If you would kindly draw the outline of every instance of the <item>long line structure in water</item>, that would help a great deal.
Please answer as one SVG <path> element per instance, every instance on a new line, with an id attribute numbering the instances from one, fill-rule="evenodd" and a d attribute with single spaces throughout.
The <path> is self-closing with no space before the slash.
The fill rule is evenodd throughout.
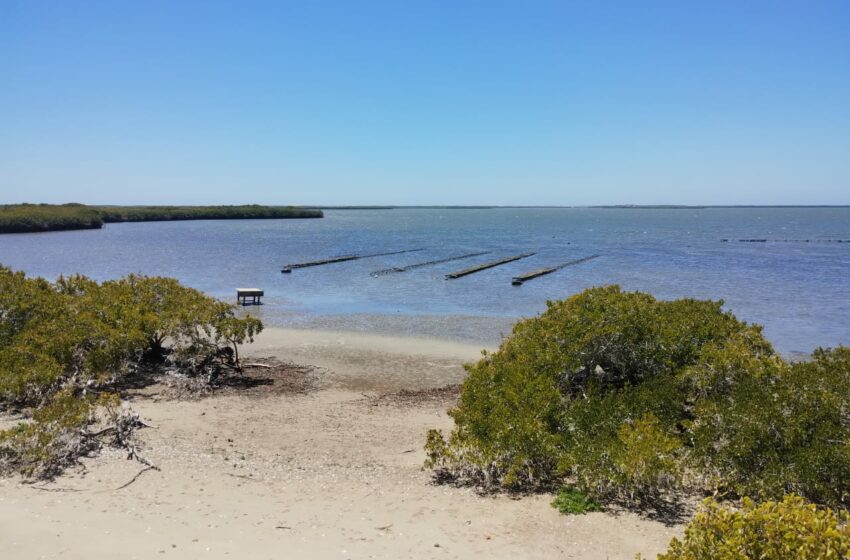
<path id="1" fill-rule="evenodd" d="M 295 269 L 317 266 L 374 257 L 394 255 L 420 251 L 425 250 L 420 248 L 418 249 L 413 249 L 398 251 L 376 253 L 356 255 L 345 255 L 333 257 L 325 259 L 305 262 L 288 264 L 283 267 L 281 273 L 290 273 Z"/>
<path id="2" fill-rule="evenodd" d="M 422 262 L 400 267 L 396 267 L 375 271 L 370 274 L 374 277 L 395 273 L 399 273 L 423 267 L 430 266 L 453 261 L 489 254 L 490 250 L 481 252 L 470 253 L 441 259 Z"/>
<path id="3" fill-rule="evenodd" d="M 543 268 L 532 271 L 512 278 L 512 285 L 518 286 L 529 280 L 560 270 L 567 267 L 580 264 L 601 256 L 597 254 L 577 259 L 571 260 L 554 267 Z"/>
<path id="4" fill-rule="evenodd" d="M 516 255 L 470 267 L 465 269 L 448 274 L 444 277 L 447 279 L 455 279 L 498 266 L 511 262 L 532 256 L 536 253 L 530 252 L 525 254 Z"/>

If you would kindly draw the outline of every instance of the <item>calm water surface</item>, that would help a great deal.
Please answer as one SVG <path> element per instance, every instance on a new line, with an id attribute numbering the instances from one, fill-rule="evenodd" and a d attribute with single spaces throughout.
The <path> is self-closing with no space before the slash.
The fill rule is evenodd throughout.
<path id="1" fill-rule="evenodd" d="M 132 272 L 171 276 L 212 295 L 233 300 L 235 287 L 259 287 L 266 291 L 265 306 L 249 310 L 275 325 L 410 333 L 493 343 L 515 318 L 541 313 L 547 300 L 566 297 L 590 286 L 618 283 L 628 290 L 646 290 L 661 298 L 690 297 L 720 299 L 740 318 L 765 325 L 766 334 L 782 352 L 807 352 L 817 347 L 850 343 L 850 208 L 676 209 L 419 209 L 327 211 L 321 220 L 210 221 L 110 224 L 101 230 L 0 236 L 0 263 L 51 279 L 61 274 L 82 273 L 103 281 Z M 389 251 L 423 247 L 416 253 L 366 259 L 280 273 L 283 264 L 344 254 Z M 444 280 L 444 274 L 485 261 L 533 250 L 537 255 L 453 281 Z M 514 287 L 510 284 L 511 276 L 592 254 L 600 258 Z M 369 276 L 372 271 L 477 251 L 492 251 L 488 255 L 377 277 Z M 738 239 L 768 239 L 768 243 L 740 243 Z"/>

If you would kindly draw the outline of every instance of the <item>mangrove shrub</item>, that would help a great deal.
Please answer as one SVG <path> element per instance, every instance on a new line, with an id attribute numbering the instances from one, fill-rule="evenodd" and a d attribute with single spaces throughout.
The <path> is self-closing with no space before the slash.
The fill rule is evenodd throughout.
<path id="1" fill-rule="evenodd" d="M 850 519 L 846 512 L 838 513 L 806 503 L 800 496 L 788 495 L 781 501 L 769 501 L 759 505 L 748 499 L 743 499 L 743 507 L 739 510 L 723 507 L 711 500 L 707 501 L 685 530 L 683 540 L 674 537 L 667 552 L 659 555 L 657 560 L 746 560 L 750 559 L 773 560 L 812 560 L 843 559 L 850 556 Z"/>
<path id="2" fill-rule="evenodd" d="M 26 474 L 51 473 L 85 450 L 86 437 L 74 439 L 97 418 L 99 409 L 112 398 L 120 385 L 141 374 L 167 369 L 215 383 L 223 372 L 240 371 L 238 345 L 251 341 L 262 328 L 261 322 L 253 317 L 236 318 L 233 306 L 211 298 L 172 279 L 134 275 L 102 283 L 77 275 L 50 282 L 0 266 L 0 408 L 22 410 L 31 420 L 18 427 L 0 433 L 0 469 L 17 470 Z"/>
<path id="3" fill-rule="evenodd" d="M 761 328 L 735 319 L 719 302 L 685 299 L 661 302 L 649 295 L 613 286 L 589 289 L 568 299 L 549 303 L 544 314 L 518 323 L 496 351 L 468 367 L 458 406 L 449 412 L 456 425 L 448 436 L 431 430 L 426 443 L 427 463 L 440 477 L 497 488 L 532 489 L 568 482 L 599 501 L 643 502 L 686 489 L 774 499 L 792 491 L 823 504 L 846 504 L 850 485 L 850 436 L 847 349 L 817 351 L 811 363 L 788 365 L 761 335 Z"/>

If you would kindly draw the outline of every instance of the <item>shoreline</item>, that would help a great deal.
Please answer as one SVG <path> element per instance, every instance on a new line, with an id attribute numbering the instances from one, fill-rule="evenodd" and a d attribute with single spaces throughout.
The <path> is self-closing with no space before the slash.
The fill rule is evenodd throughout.
<path id="1" fill-rule="evenodd" d="M 421 390 L 459 383 L 466 374 L 461 364 L 478 360 L 483 349 L 495 350 L 496 346 L 427 337 L 393 336 L 364 332 L 337 330 L 314 330 L 268 327 L 255 339 L 254 344 L 244 347 L 245 357 L 258 358 L 273 358 L 318 368 L 323 371 L 321 386 L 358 391 L 389 392 L 403 390 Z"/>
<path id="2" fill-rule="evenodd" d="M 363 311 L 344 313 L 316 313 L 308 311 L 287 311 L 277 315 L 274 310 L 268 313 L 264 310 L 245 306 L 238 311 L 241 316 L 248 314 L 262 318 L 266 327 L 294 331 L 338 332 L 410 339 L 425 339 L 496 348 L 504 337 L 510 335 L 516 322 L 535 315 L 517 316 L 472 315 L 459 313 L 387 313 Z M 224 294 L 214 294 L 220 298 Z"/>
<path id="3" fill-rule="evenodd" d="M 0 538 L 12 556 L 22 558 L 148 558 L 170 556 L 184 558 L 466 558 L 478 555 L 490 558 L 547 558 L 632 559 L 639 552 L 649 557 L 665 549 L 671 537 L 681 533 L 681 526 L 669 526 L 626 512 L 564 516 L 548 505 L 552 496 L 479 496 L 474 489 L 433 484 L 430 473 L 422 469 L 424 436 L 429 428 L 451 429 L 452 422 L 446 413 L 457 394 L 427 390 L 459 383 L 464 374 L 461 364 L 478 358 L 480 346 L 432 339 L 384 336 L 340 331 L 305 331 L 270 328 L 243 352 L 249 361 L 272 358 L 306 367 L 285 375 L 306 375 L 311 382 L 292 391 L 234 390 L 195 400 L 169 400 L 155 387 L 129 396 L 130 405 L 156 429 L 140 430 L 141 454 L 162 469 L 144 473 L 127 487 L 117 489 L 139 473 L 141 465 L 110 449 L 85 463 L 85 473 L 73 469 L 51 483 L 28 485 L 14 479 L 0 479 Z M 427 398 L 390 398 L 403 389 L 408 397 L 421 390 Z"/>

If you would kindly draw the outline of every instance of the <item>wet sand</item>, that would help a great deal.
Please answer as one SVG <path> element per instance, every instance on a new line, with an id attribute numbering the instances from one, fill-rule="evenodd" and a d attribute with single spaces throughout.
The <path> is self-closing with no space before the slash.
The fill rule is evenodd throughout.
<path id="1" fill-rule="evenodd" d="M 248 351 L 248 362 L 274 359 L 314 367 L 282 369 L 281 377 L 262 382 L 264 368 L 255 368 L 256 386 L 230 388 L 210 397 L 188 401 L 171 401 L 161 387 L 150 387 L 131 398 L 131 405 L 155 428 L 140 431 L 142 453 L 162 470 L 144 472 L 135 482 L 120 490 L 142 467 L 109 450 L 49 484 L 26 485 L 15 479 L 0 480 L 0 545 L 8 558 L 471 558 L 546 558 L 631 559 L 639 552 L 652 557 L 682 530 L 628 513 L 563 516 L 549 506 L 551 496 L 480 496 L 474 489 L 435 485 L 422 467 L 424 434 L 430 427 L 451 428 L 446 412 L 457 396 L 452 386 L 463 379 L 462 363 L 478 358 L 481 347 L 463 343 L 339 332 L 268 329 Z"/>

